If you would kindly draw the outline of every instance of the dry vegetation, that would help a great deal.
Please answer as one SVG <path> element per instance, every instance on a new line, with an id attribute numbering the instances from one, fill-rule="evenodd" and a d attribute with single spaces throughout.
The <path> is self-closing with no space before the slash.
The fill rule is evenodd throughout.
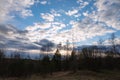
<path id="1" fill-rule="evenodd" d="M 21 78 L 0 78 L 0 80 L 120 80 L 120 75 L 119 77 L 120 73 L 119 71 L 104 71 L 100 72 L 86 71 L 80 71 L 75 73 L 67 72 L 57 72 L 52 74 L 54 75 L 48 75 L 44 76 L 38 75 L 32 75 L 31 77 Z"/>

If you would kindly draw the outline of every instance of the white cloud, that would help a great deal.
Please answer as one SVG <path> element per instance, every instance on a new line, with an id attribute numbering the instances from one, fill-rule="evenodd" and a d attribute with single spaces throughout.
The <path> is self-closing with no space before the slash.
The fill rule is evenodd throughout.
<path id="1" fill-rule="evenodd" d="M 40 3 L 44 5 L 47 4 L 47 1 L 41 1 Z"/>
<path id="2" fill-rule="evenodd" d="M 89 16 L 88 11 L 84 12 L 83 13 L 84 16 L 88 16 L 88 14 Z"/>
<path id="3" fill-rule="evenodd" d="M 97 35 L 98 36 L 103 35 L 107 33 L 111 33 L 115 31 L 113 30 L 108 28 L 105 24 L 101 23 L 97 23 L 93 21 L 91 20 L 93 19 L 91 19 L 87 17 L 83 20 L 83 21 L 79 23 L 80 27 L 80 29 L 84 31 L 91 36 L 92 35 L 96 36 Z M 91 33 L 92 33 L 92 34 L 91 35 Z"/>
<path id="4" fill-rule="evenodd" d="M 56 16 L 57 17 L 61 16 L 61 14 L 60 14 L 56 11 L 53 9 L 49 12 L 51 13 L 42 13 L 40 14 L 41 18 L 48 22 L 53 22 Z"/>
<path id="5" fill-rule="evenodd" d="M 78 13 L 78 10 L 76 9 L 72 10 L 70 10 L 64 14 L 66 14 L 66 15 L 70 16 L 74 15 Z"/>
<path id="6" fill-rule="evenodd" d="M 35 42 L 39 41 L 43 39 L 47 39 L 51 41 L 55 40 L 55 44 L 57 40 L 55 38 L 56 35 L 59 34 L 59 30 L 60 30 L 66 27 L 67 26 L 63 23 L 59 22 L 52 22 L 50 23 L 42 23 L 45 25 L 43 25 L 39 23 L 34 23 L 36 24 L 32 26 L 28 26 L 26 29 L 28 32 L 27 37 L 27 39 L 28 37 L 31 42 Z M 40 28 L 43 27 L 45 28 Z M 47 27 L 44 27 L 45 26 Z M 47 29 L 48 28 L 50 29 Z M 48 30 L 45 30 L 46 29 Z"/>
<path id="7" fill-rule="evenodd" d="M 33 16 L 32 11 L 30 10 L 23 10 L 22 9 L 21 14 L 22 17 Z"/>
<path id="8" fill-rule="evenodd" d="M 55 34 L 57 34 L 59 31 L 60 30 L 64 28 L 65 27 L 67 26 L 63 23 L 57 22 L 53 22 L 52 24 L 52 28 L 48 31 L 51 33 L 51 32 Z"/>
<path id="9" fill-rule="evenodd" d="M 77 3 L 79 3 L 83 2 L 83 0 L 77 0 Z"/>
<path id="10" fill-rule="evenodd" d="M 64 43 L 67 41 L 65 40 L 69 40 L 70 42 L 75 41 L 73 42 L 78 42 L 83 41 L 89 38 L 92 38 L 96 36 L 102 36 L 108 33 L 111 33 L 115 31 L 113 30 L 105 28 L 107 27 L 102 25 L 104 24 L 98 24 L 98 25 L 93 22 L 92 25 L 90 21 L 87 22 L 89 23 L 87 23 L 83 21 L 81 22 L 73 22 L 72 25 L 73 23 L 73 28 L 68 30 L 64 30 L 60 32 L 56 32 L 62 28 L 55 26 L 55 24 L 59 24 L 58 23 L 54 23 L 54 26 L 55 27 L 53 27 L 47 31 L 41 32 L 39 35 L 41 34 L 41 38 L 46 38 L 50 40 L 55 42 L 57 44 L 61 42 Z M 37 35 L 36 33 L 35 35 Z M 89 26 L 86 26 L 87 25 Z"/>
<path id="11" fill-rule="evenodd" d="M 73 42 L 78 42 L 86 40 L 97 36 L 102 36 L 108 33 L 112 33 L 115 31 L 106 27 L 108 26 L 105 26 L 105 25 L 101 23 L 97 24 L 94 22 L 90 20 L 92 19 L 87 18 L 81 21 L 82 22 L 71 21 L 70 24 L 72 25 L 72 29 L 67 30 L 63 31 L 57 35 L 56 35 L 55 39 L 56 37 L 57 42 L 61 42 L 59 41 L 64 42 L 67 40 L 71 41 L 69 42 L 75 41 Z"/>
<path id="12" fill-rule="evenodd" d="M 50 12 L 51 14 L 58 17 L 62 15 L 60 14 L 56 11 L 57 10 L 52 9 Z"/>
<path id="13" fill-rule="evenodd" d="M 41 13 L 41 15 L 42 19 L 43 19 L 50 22 L 54 21 L 54 15 L 47 13 Z"/>
<path id="14" fill-rule="evenodd" d="M 78 12 L 89 4 L 89 2 L 81 0 L 78 0 L 76 1 L 79 5 L 80 6 L 66 12 L 64 11 L 66 15 L 71 16 L 78 17 L 82 15 L 79 13 Z"/>
<path id="15" fill-rule="evenodd" d="M 76 16 L 76 18 L 81 16 L 80 12 L 79 14 L 74 15 L 75 18 Z"/>
<path id="16" fill-rule="evenodd" d="M 52 38 L 55 39 L 53 38 L 54 36 L 55 35 L 59 33 L 59 30 L 64 29 L 62 28 L 66 27 L 66 25 L 62 23 L 58 22 L 53 22 L 49 23 L 48 21 L 48 23 L 46 22 L 44 23 L 36 23 L 32 26 L 28 26 L 26 29 L 28 32 L 27 36 L 31 42 L 36 42 L 41 40 L 42 39 L 48 39 Z"/>
<path id="17" fill-rule="evenodd" d="M 44 30 L 39 28 L 41 27 L 37 27 L 38 25 L 39 24 L 30 27 L 29 25 L 28 28 L 26 28 L 28 31 L 28 35 L 27 37 L 33 42 L 39 41 L 39 40 L 43 39 L 47 39 L 51 41 L 53 41 L 57 44 L 61 42 L 64 43 L 67 41 L 65 40 L 69 40 L 71 42 L 78 42 L 86 40 L 91 38 L 92 39 L 93 37 L 106 35 L 107 33 L 111 33 L 115 32 L 115 31 L 109 28 L 103 23 L 98 23 L 94 22 L 91 18 L 87 17 L 85 18 L 80 22 L 74 21 L 70 21 L 70 25 L 73 27 L 70 29 L 63 29 L 67 26 L 63 23 L 57 22 L 51 22 L 51 24 L 49 28 L 50 29 Z"/>
<path id="18" fill-rule="evenodd" d="M 87 6 L 89 3 L 85 1 L 83 1 L 79 0 L 82 2 L 79 2 L 80 6 L 79 5 L 79 9 L 81 9 Z"/>
<path id="19" fill-rule="evenodd" d="M 0 22 L 4 22 L 9 20 L 13 18 L 14 16 L 14 14 L 21 15 L 23 17 L 32 16 L 32 12 L 29 8 L 33 5 L 34 5 L 34 0 L 0 0 L 0 14 L 1 12 L 0 18 Z"/>
<path id="20" fill-rule="evenodd" d="M 33 24 L 35 25 L 26 27 L 26 30 L 29 31 L 37 31 L 39 29 L 46 29 L 51 27 L 51 23 L 35 23 Z"/>
<path id="21" fill-rule="evenodd" d="M 90 15 L 89 16 L 94 19 L 100 21 L 98 22 L 103 22 L 104 23 L 108 26 L 118 30 L 120 30 L 120 14 L 119 16 L 120 12 L 120 1 L 118 0 L 97 0 L 95 4 L 95 5 L 97 9 L 98 10 Z"/>

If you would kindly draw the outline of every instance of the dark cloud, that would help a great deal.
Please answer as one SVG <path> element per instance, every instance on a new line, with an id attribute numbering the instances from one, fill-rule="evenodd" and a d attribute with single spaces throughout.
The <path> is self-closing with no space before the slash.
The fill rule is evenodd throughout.
<path id="1" fill-rule="evenodd" d="M 5 44 L 9 46 L 6 47 L 12 48 L 16 48 L 27 49 L 32 49 L 30 50 L 34 49 L 37 50 L 35 49 L 39 49 L 39 47 L 33 44 L 28 42 L 27 44 L 27 42 L 23 42 L 19 40 L 10 40 Z"/>
<path id="2" fill-rule="evenodd" d="M 19 35 L 20 34 L 25 34 L 29 32 L 27 30 L 21 31 L 23 30 L 18 30 Z"/>
<path id="3" fill-rule="evenodd" d="M 40 45 L 41 45 L 41 50 L 44 51 L 52 51 L 52 50 L 55 46 L 56 45 L 52 42 L 46 39 L 43 39 L 38 42 L 36 43 Z"/>
<path id="4" fill-rule="evenodd" d="M 9 24 L 5 25 L 4 24 L 0 24 L 0 33 L 6 34 L 11 31 L 11 32 L 15 32 L 13 33 L 17 32 L 17 29 L 13 26 Z"/>
<path id="5" fill-rule="evenodd" d="M 25 36 L 25 33 L 26 35 L 27 31 L 18 30 L 17 28 L 9 24 L 5 25 L 4 24 L 0 24 L 0 48 L 7 48 L 22 49 L 38 49 L 41 47 L 34 45 L 36 44 L 32 44 Z M 8 33 L 11 32 L 11 34 Z"/>

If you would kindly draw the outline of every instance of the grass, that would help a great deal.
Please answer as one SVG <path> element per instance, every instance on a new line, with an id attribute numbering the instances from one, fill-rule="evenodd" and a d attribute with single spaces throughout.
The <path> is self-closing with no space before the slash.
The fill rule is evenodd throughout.
<path id="1" fill-rule="evenodd" d="M 44 75 L 44 77 L 38 74 L 36 75 L 32 75 L 31 77 L 23 78 L 3 78 L 5 79 L 1 78 L 0 79 L 1 80 L 120 80 L 120 71 L 116 71 L 118 70 L 114 71 L 116 70 L 112 71 L 104 71 L 100 72 L 86 71 L 79 71 L 75 73 L 67 72 L 61 72 L 53 73 L 53 75 L 46 75 L 46 78 Z"/>

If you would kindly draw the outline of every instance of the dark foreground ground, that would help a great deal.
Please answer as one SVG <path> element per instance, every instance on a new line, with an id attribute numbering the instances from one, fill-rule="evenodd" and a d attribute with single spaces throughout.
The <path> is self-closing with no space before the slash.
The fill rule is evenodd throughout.
<path id="1" fill-rule="evenodd" d="M 104 71 L 100 72 L 86 71 L 79 71 L 75 73 L 67 72 L 57 72 L 52 74 L 54 75 L 50 75 L 44 76 L 44 77 L 38 74 L 36 75 L 32 75 L 31 77 L 21 78 L 23 77 L 19 78 L 0 78 L 0 80 L 120 80 L 120 71 L 115 70 L 113 71 Z"/>

